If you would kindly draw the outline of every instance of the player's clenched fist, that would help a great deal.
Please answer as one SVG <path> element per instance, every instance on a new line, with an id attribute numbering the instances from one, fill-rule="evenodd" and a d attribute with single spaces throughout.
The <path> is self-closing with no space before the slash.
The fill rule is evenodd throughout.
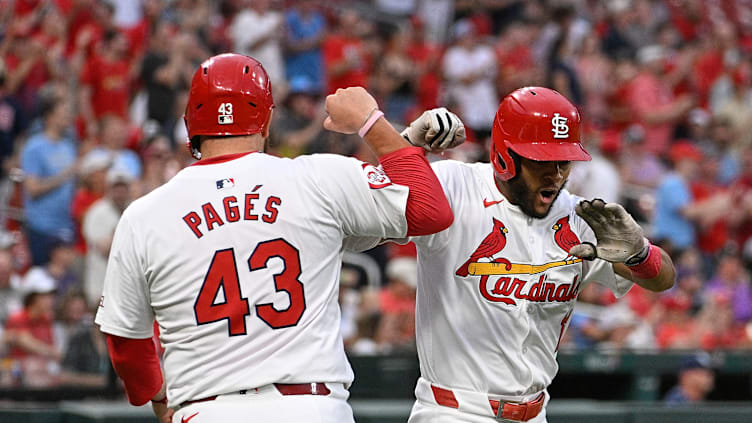
<path id="1" fill-rule="evenodd" d="M 327 96 L 325 105 L 328 116 L 324 123 L 324 127 L 329 130 L 346 134 L 356 133 L 365 123 L 371 113 L 379 108 L 374 98 L 362 87 L 350 87 L 345 89 L 338 89 L 334 94 Z"/>
<path id="2" fill-rule="evenodd" d="M 417 119 L 412 122 L 401 134 L 407 141 L 414 145 L 422 147 L 428 151 L 435 152 L 440 152 L 448 148 L 452 148 L 463 143 L 466 138 L 465 128 L 459 117 L 442 107 L 426 111 Z"/>

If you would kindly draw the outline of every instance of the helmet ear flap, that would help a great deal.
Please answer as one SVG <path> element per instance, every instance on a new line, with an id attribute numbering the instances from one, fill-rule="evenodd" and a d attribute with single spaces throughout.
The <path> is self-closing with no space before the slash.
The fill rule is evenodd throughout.
<path id="1" fill-rule="evenodd" d="M 202 155 L 200 151 L 200 140 L 199 135 L 187 140 L 186 145 L 193 158 L 197 160 L 201 159 Z"/>
<path id="2" fill-rule="evenodd" d="M 490 160 L 497 176 L 500 180 L 505 181 L 512 179 L 516 174 L 518 160 L 514 160 L 512 153 L 507 147 L 500 150 L 497 150 L 495 143 L 492 143 L 490 150 Z"/>

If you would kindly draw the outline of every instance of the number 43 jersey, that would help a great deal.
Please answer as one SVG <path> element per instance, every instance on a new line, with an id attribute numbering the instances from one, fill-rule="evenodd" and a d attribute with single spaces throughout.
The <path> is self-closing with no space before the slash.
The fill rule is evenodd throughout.
<path id="1" fill-rule="evenodd" d="M 354 376 L 344 352 L 338 303 L 339 279 L 343 249 L 368 248 L 370 240 L 405 236 L 408 228 L 404 214 L 409 188 L 392 183 L 381 169 L 351 158 L 333 155 L 304 156 L 293 160 L 277 158 L 259 152 L 202 160 L 178 173 L 170 182 L 132 203 L 120 220 L 113 241 L 96 321 L 105 333 L 142 340 L 151 337 L 154 319 L 158 324 L 164 351 L 164 369 L 171 406 L 190 400 L 263 386 L 271 383 L 352 382 Z"/>

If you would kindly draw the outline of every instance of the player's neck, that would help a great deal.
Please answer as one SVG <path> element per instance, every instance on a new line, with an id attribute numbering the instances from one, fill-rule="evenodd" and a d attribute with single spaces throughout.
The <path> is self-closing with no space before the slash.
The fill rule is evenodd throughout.
<path id="1" fill-rule="evenodd" d="M 494 175 L 494 181 L 497 188 L 502 195 L 510 202 L 518 206 L 518 200 L 513 194 L 510 189 L 509 184 L 501 181 Z"/>
<path id="2" fill-rule="evenodd" d="M 256 133 L 256 135 L 228 137 L 212 138 L 206 139 L 201 142 L 201 155 L 202 159 L 207 159 L 225 155 L 238 154 L 255 151 L 264 152 L 264 147 L 265 139 Z"/>

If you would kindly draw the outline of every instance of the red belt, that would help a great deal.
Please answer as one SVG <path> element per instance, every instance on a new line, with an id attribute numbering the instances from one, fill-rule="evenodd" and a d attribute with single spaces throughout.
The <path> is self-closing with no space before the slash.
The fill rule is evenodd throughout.
<path id="1" fill-rule="evenodd" d="M 493 412 L 497 418 L 509 420 L 526 422 L 536 417 L 542 411 L 546 394 L 542 393 L 535 399 L 525 403 L 518 403 L 506 402 L 490 399 L 489 402 Z M 453 392 L 450 390 L 431 385 L 435 401 L 440 405 L 453 408 L 459 408 L 459 404 Z M 499 409 L 500 403 L 504 405 Z"/>
<path id="2" fill-rule="evenodd" d="M 291 395 L 329 395 L 331 391 L 329 389 L 323 382 L 316 382 L 314 383 L 288 384 L 274 383 L 274 387 L 284 396 Z M 181 404 L 181 408 L 191 404 L 215 400 L 217 397 L 216 395 L 196 400 L 187 401 Z M 245 390 L 238 393 L 244 394 L 248 391 Z"/>

